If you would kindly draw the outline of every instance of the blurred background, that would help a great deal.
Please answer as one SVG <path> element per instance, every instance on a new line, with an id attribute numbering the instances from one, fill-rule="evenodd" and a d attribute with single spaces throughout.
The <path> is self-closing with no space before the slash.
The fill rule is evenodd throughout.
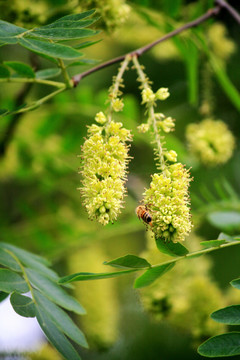
<path id="1" fill-rule="evenodd" d="M 80 271 L 96 272 L 109 270 L 101 263 L 129 253 L 143 256 L 157 264 L 166 258 L 155 250 L 152 238 L 135 214 L 135 209 L 141 199 L 144 188 L 149 186 L 151 175 L 156 172 L 150 135 L 137 133 L 137 126 L 145 121 L 135 71 L 125 73 L 124 111 L 116 116 L 135 136 L 129 153 L 133 158 L 129 165 L 128 190 L 125 207 L 116 223 L 104 227 L 88 220 L 78 188 L 81 184 L 79 174 L 81 146 L 87 133 L 86 126 L 92 124 L 96 113 L 105 110 L 109 87 L 119 65 L 114 65 L 84 78 L 78 87 L 61 94 L 37 109 L 17 118 L 17 125 L 8 144 L 4 144 L 5 135 L 14 117 L 2 117 L 0 125 L 0 184 L 1 207 L 0 228 L 1 240 L 47 257 L 61 276 Z M 192 181 L 190 190 L 194 228 L 186 244 L 192 251 L 200 248 L 199 242 L 217 238 L 221 231 L 234 236 L 240 233 L 240 175 L 239 122 L 240 100 L 236 98 L 234 89 L 240 89 L 239 46 L 239 26 L 227 12 L 222 10 L 220 15 L 195 29 L 159 45 L 139 58 L 153 84 L 153 90 L 168 86 L 171 96 L 158 110 L 176 119 L 176 131 L 166 136 L 167 147 L 176 151 L 180 162 L 191 168 Z M 79 350 L 85 360 L 140 360 L 201 359 L 195 350 L 202 341 L 227 329 L 210 319 L 209 314 L 217 309 L 240 301 L 240 291 L 230 289 L 229 281 L 239 276 L 240 253 L 238 247 L 217 251 L 205 257 L 179 263 L 174 269 L 150 287 L 139 291 L 132 289 L 134 274 L 123 278 L 77 283 L 72 291 L 89 313 L 83 317 L 74 319 L 85 333 L 90 345 L 90 350 Z M 28 28 L 48 23 L 61 16 L 94 8 L 101 17 L 95 26 L 103 31 L 96 37 L 101 41 L 85 50 L 86 57 L 101 62 L 126 53 L 159 38 L 165 33 L 201 15 L 212 5 L 213 1 L 134 0 L 79 1 L 73 0 L 6 1 L 0 0 L 1 19 Z M 210 166 L 190 150 L 186 140 L 186 128 L 191 123 L 198 123 L 207 118 L 224 121 L 235 136 L 235 148 L 230 160 L 223 164 Z M 34 349 L 28 344 L 17 349 L 0 335 L 0 358 L 13 359 L 17 350 L 24 359 L 60 359 L 60 355 L 45 341 L 41 333 L 36 334 L 40 342 Z M 14 45 L 1 48 L 0 59 L 25 61 L 40 70 L 52 66 L 48 61 Z M 17 104 L 22 85 L 1 83 L 1 108 L 14 108 Z M 45 96 L 50 89 L 34 84 L 27 92 L 23 103 Z M 70 70 L 72 76 L 90 67 L 81 66 Z M 8 320 L 1 316 L 0 329 L 1 335 Z M 27 318 L 21 329 L 32 325 Z M 229 1 L 234 6 L 240 8 L 237 1 Z M 12 335 L 16 326 L 12 319 Z"/>

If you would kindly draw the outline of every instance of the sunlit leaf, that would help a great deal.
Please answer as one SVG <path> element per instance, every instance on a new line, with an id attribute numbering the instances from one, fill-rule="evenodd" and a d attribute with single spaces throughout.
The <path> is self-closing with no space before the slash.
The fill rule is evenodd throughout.
<path id="1" fill-rule="evenodd" d="M 230 332 L 232 333 L 228 333 L 216 336 L 209 339 L 202 344 L 198 347 L 198 353 L 203 356 L 212 357 L 232 356 L 240 354 L 240 332 Z"/>
<path id="2" fill-rule="evenodd" d="M 47 79 L 55 77 L 61 74 L 61 69 L 57 68 L 48 68 L 46 69 L 40 70 L 35 73 L 37 79 Z"/>
<path id="3" fill-rule="evenodd" d="M 80 49 L 88 47 L 97 43 L 103 40 L 99 39 L 99 40 L 93 41 L 86 41 L 76 45 L 74 45 L 75 50 L 76 49 Z"/>
<path id="4" fill-rule="evenodd" d="M 22 295 L 15 293 L 13 293 L 10 298 L 10 301 L 15 312 L 24 317 L 35 317 L 36 315 L 36 311 L 35 306 L 33 301 L 30 297 Z"/>
<path id="5" fill-rule="evenodd" d="M 153 267 L 149 269 L 142 275 L 136 279 L 134 286 L 134 288 L 140 288 L 145 287 L 151 284 L 156 280 L 167 272 L 172 269 L 175 264 L 176 263 L 169 263 L 171 264 L 158 265 L 160 266 Z"/>
<path id="6" fill-rule="evenodd" d="M 64 21 L 68 20 L 69 21 L 78 21 L 90 16 L 93 14 L 94 14 L 95 10 L 93 9 L 91 10 L 90 10 L 77 14 L 67 15 L 62 17 L 55 21 L 56 22 L 60 22 L 64 20 Z"/>
<path id="7" fill-rule="evenodd" d="M 208 240 L 210 241 L 206 241 L 200 242 L 200 245 L 204 246 L 206 248 L 217 247 L 227 242 L 224 240 Z"/>
<path id="8" fill-rule="evenodd" d="M 104 263 L 104 265 L 109 265 L 113 267 L 124 268 L 147 268 L 151 266 L 151 265 L 146 259 L 133 255 L 126 255 L 122 257 L 120 257 L 118 258 L 107 262 L 106 260 Z"/>
<path id="9" fill-rule="evenodd" d="M 20 271 L 21 269 L 20 265 L 17 262 L 6 250 L 0 248 L 0 264 L 15 271 Z"/>
<path id="10" fill-rule="evenodd" d="M 74 29 L 66 27 L 66 28 L 62 27 L 60 28 L 39 28 L 34 30 L 31 34 L 31 35 L 35 35 L 38 37 L 43 37 L 44 39 L 61 40 L 65 40 L 78 39 L 95 35 L 99 32 L 90 29 L 78 28 L 74 28 Z"/>

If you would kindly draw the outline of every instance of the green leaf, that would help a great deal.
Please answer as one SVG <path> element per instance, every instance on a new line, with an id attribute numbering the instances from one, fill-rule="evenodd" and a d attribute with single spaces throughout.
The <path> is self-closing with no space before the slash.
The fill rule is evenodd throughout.
<path id="1" fill-rule="evenodd" d="M 77 327 L 70 317 L 60 308 L 49 300 L 38 291 L 34 289 L 33 292 L 37 305 L 38 305 L 45 309 L 46 312 L 49 317 L 55 324 L 59 329 L 61 331 L 67 335 L 70 338 L 80 345 L 84 347 L 88 348 L 88 345 L 85 337 L 81 330 Z"/>
<path id="2" fill-rule="evenodd" d="M 97 43 L 103 40 L 101 39 L 94 41 L 86 41 L 76 45 L 74 45 L 75 50 L 76 49 L 80 49 L 88 47 Z"/>
<path id="3" fill-rule="evenodd" d="M 240 305 L 232 305 L 218 310 L 212 313 L 211 316 L 212 319 L 218 322 L 230 325 L 240 325 Z"/>
<path id="4" fill-rule="evenodd" d="M 46 69 L 40 70 L 35 73 L 37 79 L 47 79 L 55 77 L 61 74 L 61 69 L 55 68 L 48 68 Z"/>
<path id="5" fill-rule="evenodd" d="M 0 264 L 11 269 L 15 271 L 21 271 L 21 268 L 14 258 L 5 250 L 0 248 Z"/>
<path id="6" fill-rule="evenodd" d="M 236 279 L 235 279 L 230 282 L 231 286 L 234 286 L 232 287 L 236 288 L 240 290 L 240 278 Z"/>
<path id="7" fill-rule="evenodd" d="M 82 59 L 82 60 L 71 63 L 66 66 L 68 67 L 81 66 L 85 66 L 91 64 L 95 64 L 99 61 L 92 59 Z"/>
<path id="8" fill-rule="evenodd" d="M 10 270 L 4 269 L 0 269 L 0 291 L 3 291 L 9 293 L 13 292 L 13 291 L 21 293 L 25 293 L 29 291 L 28 285 L 22 277 L 14 272 Z"/>
<path id="9" fill-rule="evenodd" d="M 86 27 L 94 23 L 94 22 L 99 19 L 95 17 L 96 18 L 94 18 L 87 20 L 78 20 L 74 21 L 70 20 L 60 20 L 60 19 L 50 24 L 35 29 L 34 32 L 35 30 L 50 29 L 77 29 Z"/>
<path id="10" fill-rule="evenodd" d="M 59 280 L 59 283 L 67 283 L 75 281 L 79 281 L 94 280 L 101 279 L 112 278 L 127 274 L 133 272 L 138 271 L 138 269 L 133 269 L 129 270 L 125 270 L 116 272 L 100 273 L 93 273 L 83 272 L 77 273 L 63 277 Z"/>
<path id="11" fill-rule="evenodd" d="M 9 110 L 5 109 L 0 109 L 0 116 L 6 116 L 9 112 Z"/>
<path id="12" fill-rule="evenodd" d="M 174 262 L 172 263 L 153 267 L 148 270 L 142 275 L 136 279 L 134 286 L 134 288 L 140 288 L 145 287 L 151 284 L 157 279 L 161 276 L 163 275 L 174 267 L 175 263 Z"/>
<path id="13" fill-rule="evenodd" d="M 204 246 L 206 248 L 217 247 L 227 242 L 225 241 L 227 240 L 208 240 L 210 241 L 206 241 L 200 242 L 200 245 Z"/>
<path id="14" fill-rule="evenodd" d="M 10 77 L 10 73 L 8 69 L 6 69 L 8 68 L 2 65 L 0 65 L 0 78 L 6 78 Z"/>
<path id="15" fill-rule="evenodd" d="M 46 55 L 55 58 L 65 59 L 68 60 L 80 58 L 83 54 L 81 53 L 69 46 L 60 44 L 52 43 L 40 40 L 38 40 L 30 38 L 20 38 L 18 41 L 19 45 L 20 45 L 36 53 Z"/>
<path id="16" fill-rule="evenodd" d="M 229 235 L 222 232 L 221 232 L 218 237 L 218 240 L 225 240 L 227 242 L 231 242 L 236 241 L 236 237 L 235 236 L 233 237 Z"/>
<path id="17" fill-rule="evenodd" d="M 38 37 L 42 37 L 45 39 L 49 39 L 58 41 L 59 40 L 67 40 L 78 39 L 95 35 L 100 32 L 89 29 L 79 28 L 67 28 L 62 27 L 60 28 L 41 28 L 35 29 L 32 33 L 31 31 L 31 36 L 35 35 Z"/>
<path id="18" fill-rule="evenodd" d="M 119 268 L 135 268 L 139 269 L 144 268 L 152 266 L 151 265 L 148 261 L 143 258 L 133 255 L 125 255 L 125 256 L 106 262 L 106 261 L 102 264 L 107 265 L 108 265 Z"/>
<path id="19" fill-rule="evenodd" d="M 5 61 L 4 64 L 9 67 L 13 69 L 16 73 L 22 77 L 33 78 L 35 77 L 35 74 L 32 68 L 28 65 L 24 63 L 15 61 Z"/>
<path id="20" fill-rule="evenodd" d="M 174 257 L 177 256 L 184 256 L 189 253 L 188 249 L 180 243 L 179 242 L 175 243 L 171 242 L 173 241 L 167 242 L 160 238 L 156 238 L 156 244 L 159 251 L 163 253 L 167 254 Z"/>
<path id="21" fill-rule="evenodd" d="M 52 279 L 57 281 L 59 278 L 57 274 L 52 270 L 47 267 L 46 265 L 50 264 L 47 260 L 39 256 L 17 247 L 6 243 L 0 243 L 0 248 L 4 249 L 5 248 L 11 251 L 18 257 L 22 264 L 32 269 L 34 269 Z"/>
<path id="22" fill-rule="evenodd" d="M 63 290 L 61 286 L 33 270 L 32 269 L 28 269 L 26 268 L 25 270 L 30 281 L 33 286 L 39 290 L 42 294 L 46 296 L 52 301 L 66 309 L 73 311 L 79 314 L 84 314 L 86 313 L 82 306 L 81 306 L 79 302 L 69 295 Z"/>
<path id="23" fill-rule="evenodd" d="M 16 293 L 13 293 L 10 298 L 10 303 L 11 301 L 12 306 L 16 313 L 24 317 L 35 317 L 36 315 L 36 311 L 35 306 L 33 301 L 30 297 L 21 295 Z"/>
<path id="24" fill-rule="evenodd" d="M 40 326 L 47 337 L 54 347 L 68 360 L 81 360 L 80 356 L 79 355 L 73 346 L 63 333 L 60 331 L 56 325 L 49 316 L 45 309 L 40 306 L 36 306 L 36 316 Z"/>
<path id="25" fill-rule="evenodd" d="M 4 39 L 3 41 L 7 43 L 9 41 L 5 39 L 8 39 L 14 36 L 18 35 L 28 30 L 23 28 L 22 28 L 5 21 L 1 20 L 0 21 L 0 38 Z"/>
<path id="26" fill-rule="evenodd" d="M 206 341 L 198 347 L 198 353 L 203 356 L 212 357 L 217 357 L 230 356 L 239 355 L 240 353 L 240 332 L 232 332 L 230 333 L 222 334 L 211 338 Z"/>
<path id="27" fill-rule="evenodd" d="M 94 14 L 95 10 L 93 9 L 91 10 L 90 10 L 77 14 L 67 15 L 62 17 L 55 21 L 56 22 L 60 22 L 64 20 L 65 22 L 65 20 L 72 21 L 78 21 L 90 16 L 93 14 Z"/>
<path id="28" fill-rule="evenodd" d="M 4 300 L 9 296 L 9 293 L 8 293 L 1 291 L 0 292 L 0 303 Z"/>
<path id="29" fill-rule="evenodd" d="M 209 213 L 207 217 L 209 222 L 214 226 L 218 228 L 219 229 L 227 231 L 239 231 L 240 229 L 240 212 L 236 211 L 214 211 L 216 212 Z"/>

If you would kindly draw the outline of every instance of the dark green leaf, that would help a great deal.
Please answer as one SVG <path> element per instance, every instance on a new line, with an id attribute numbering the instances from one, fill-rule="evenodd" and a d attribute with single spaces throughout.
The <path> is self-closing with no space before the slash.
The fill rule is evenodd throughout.
<path id="1" fill-rule="evenodd" d="M 0 264 L 11 269 L 15 271 L 21 271 L 21 269 L 19 265 L 13 257 L 5 250 L 0 248 Z"/>
<path id="2" fill-rule="evenodd" d="M 55 77 L 59 75 L 60 75 L 61 71 L 60 69 L 56 68 L 50 68 L 46 69 L 40 70 L 35 73 L 37 79 L 46 79 Z"/>
<path id="3" fill-rule="evenodd" d="M 176 263 L 171 263 L 169 264 L 162 265 L 154 267 L 153 267 L 148 270 L 142 275 L 136 279 L 134 286 L 134 288 L 141 288 L 147 286 L 151 284 L 157 279 L 161 276 L 165 274 L 167 272 L 172 269 L 175 264 Z"/>
<path id="4" fill-rule="evenodd" d="M 211 224 L 219 229 L 227 231 L 239 231 L 240 229 L 240 212 L 234 211 L 214 211 L 216 212 L 209 213 L 207 217 L 209 221 Z"/>
<path id="5" fill-rule="evenodd" d="M 236 279 L 235 279 L 230 282 L 231 285 L 236 288 L 240 290 L 240 278 Z"/>
<path id="6" fill-rule="evenodd" d="M 67 283 L 75 281 L 79 281 L 94 280 L 101 279 L 112 278 L 127 274 L 139 270 L 137 269 L 133 269 L 129 270 L 125 270 L 116 272 L 100 273 L 94 273 L 82 272 L 73 274 L 68 276 L 62 277 L 59 281 L 59 283 Z"/>
<path id="7" fill-rule="evenodd" d="M 4 269 L 0 269 L 0 291 L 3 291 L 9 293 L 13 292 L 13 291 L 21 293 L 25 293 L 29 291 L 28 285 L 27 285 L 25 281 L 21 276 L 10 270 Z"/>
<path id="8" fill-rule="evenodd" d="M 99 39 L 99 40 L 93 41 L 86 41 L 76 45 L 74 45 L 75 50 L 76 49 L 80 49 L 88 47 L 97 43 L 103 40 Z"/>
<path id="9" fill-rule="evenodd" d="M 0 37 L 1 45 L 1 46 L 9 44 L 16 44 L 18 41 L 19 40 L 15 37 Z"/>
<path id="10" fill-rule="evenodd" d="M 239 355 L 240 353 L 240 332 L 230 332 L 232 333 L 228 333 L 216 336 L 209 339 L 199 346 L 198 351 L 199 354 L 203 356 L 212 357 L 217 357 L 230 356 Z"/>
<path id="11" fill-rule="evenodd" d="M 174 257 L 177 256 L 183 256 L 189 253 L 188 249 L 178 242 L 176 243 L 171 242 L 173 241 L 166 242 L 162 239 L 160 238 L 156 238 L 156 244 L 159 251 L 163 253 L 167 254 Z"/>
<path id="12" fill-rule="evenodd" d="M 45 309 L 46 312 L 51 319 L 56 325 L 59 329 L 61 331 L 67 335 L 70 338 L 80 345 L 84 347 L 88 348 L 88 345 L 84 335 L 81 330 L 77 327 L 70 317 L 59 307 L 53 303 L 44 296 L 38 291 L 34 289 L 33 291 L 35 300 L 36 300 L 37 305 L 38 305 Z"/>
<path id="13" fill-rule="evenodd" d="M 36 311 L 35 306 L 33 301 L 30 297 L 21 295 L 16 293 L 13 293 L 10 298 L 10 303 L 11 301 L 12 306 L 16 313 L 24 317 L 35 317 L 36 315 Z"/>
<path id="14" fill-rule="evenodd" d="M 9 296 L 9 293 L 8 293 L 1 291 L 0 292 L 0 303 L 4 300 Z"/>
<path id="15" fill-rule="evenodd" d="M 40 306 L 36 306 L 36 316 L 40 326 L 47 337 L 54 347 L 68 360 L 81 360 L 80 356 L 78 354 L 73 346 L 63 333 L 61 332 L 49 316 L 45 309 Z"/>
<path id="16" fill-rule="evenodd" d="M 95 10 L 93 9 L 94 10 L 89 10 L 81 13 L 79 14 L 65 15 L 67 16 L 62 17 L 55 21 L 56 22 L 67 21 L 65 20 L 72 21 L 78 21 L 90 16 L 93 14 L 94 14 Z"/>
<path id="17" fill-rule="evenodd" d="M 6 243 L 0 243 L 0 248 L 4 249 L 5 248 L 11 251 L 18 257 L 22 264 L 32 269 L 34 269 L 52 279 L 57 281 L 58 279 L 58 275 L 52 270 L 45 266 L 49 264 L 47 260 L 39 256 L 17 247 Z"/>
<path id="18" fill-rule="evenodd" d="M 208 240 L 210 241 L 206 241 L 200 242 L 200 245 L 204 246 L 206 248 L 217 247 L 227 242 L 225 241 L 227 240 Z"/>
<path id="19" fill-rule="evenodd" d="M 55 58 L 67 59 L 68 60 L 80 58 L 83 54 L 74 49 L 70 47 L 65 45 L 47 42 L 30 38 L 22 38 L 18 40 L 19 44 L 28 49 L 34 52 L 45 55 Z"/>
<path id="20" fill-rule="evenodd" d="M 39 28 L 35 30 L 31 33 L 31 35 L 35 35 L 38 37 L 42 37 L 45 39 L 50 39 L 58 41 L 59 40 L 65 40 L 78 39 L 95 35 L 99 32 L 90 29 L 78 28 L 66 28 L 62 27 L 60 28 Z"/>
<path id="21" fill-rule="evenodd" d="M 34 287 L 41 291 L 43 295 L 47 296 L 50 300 L 63 307 L 66 309 L 73 311 L 79 314 L 85 314 L 85 311 L 78 301 L 69 295 L 63 290 L 61 286 L 33 270 L 31 269 L 26 269 L 27 276 Z"/>
<path id="22" fill-rule="evenodd" d="M 212 313 L 211 315 L 212 319 L 213 319 L 218 322 L 230 325 L 240 325 L 240 305 L 232 305 L 218 310 Z"/>
<path id="23" fill-rule="evenodd" d="M 2 20 L 0 20 L 0 38 L 9 38 L 20 34 L 28 30 L 22 28 L 7 22 Z M 8 42 L 7 40 L 6 42 Z M 4 40 L 5 42 L 5 39 Z"/>
<path id="24" fill-rule="evenodd" d="M 120 257 L 116 259 L 106 262 L 105 260 L 104 265 L 108 265 L 119 268 L 147 268 L 151 266 L 151 264 L 146 260 L 137 256 L 133 255 L 125 255 L 127 256 Z"/>
<path id="25" fill-rule="evenodd" d="M 15 61 L 5 61 L 4 64 L 9 67 L 13 69 L 17 74 L 23 77 L 32 78 L 36 77 L 35 76 L 35 74 L 32 68 L 28 65 L 24 63 Z"/>
<path id="26" fill-rule="evenodd" d="M 0 78 L 8 78 L 10 75 L 10 73 L 8 69 L 6 69 L 8 68 L 2 65 L 0 65 Z"/>

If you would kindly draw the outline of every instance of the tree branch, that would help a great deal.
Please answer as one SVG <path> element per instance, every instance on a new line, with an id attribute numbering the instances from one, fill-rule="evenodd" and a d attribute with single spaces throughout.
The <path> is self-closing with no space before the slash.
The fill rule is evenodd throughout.
<path id="1" fill-rule="evenodd" d="M 158 44 L 190 28 L 195 27 L 204 22 L 208 19 L 218 14 L 222 7 L 226 7 L 225 4 L 220 4 L 214 8 L 210 9 L 203 15 L 193 21 L 186 24 L 181 27 L 170 32 L 159 39 L 147 45 L 133 51 L 127 54 L 125 54 L 105 62 L 82 73 L 77 75 L 73 76 L 72 80 L 75 88 L 83 78 L 97 71 L 116 63 L 120 62 L 124 60 L 126 56 L 140 56 Z M 225 3 L 223 0 L 215 0 L 217 1 Z"/>
<path id="2" fill-rule="evenodd" d="M 238 23 L 239 25 L 240 23 L 240 14 L 229 4 L 225 1 L 223 0 L 215 0 L 215 3 L 221 7 L 222 8 L 228 9 L 227 10 Z"/>

